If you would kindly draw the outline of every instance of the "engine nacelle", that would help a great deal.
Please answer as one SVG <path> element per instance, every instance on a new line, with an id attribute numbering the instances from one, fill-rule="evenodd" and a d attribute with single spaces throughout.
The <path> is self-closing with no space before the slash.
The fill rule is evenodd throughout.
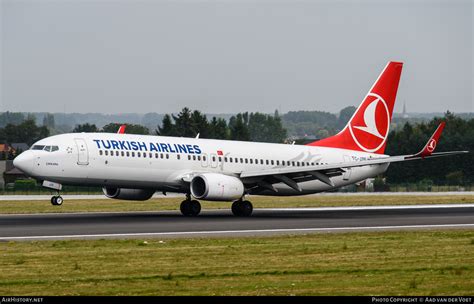
<path id="1" fill-rule="evenodd" d="M 116 199 L 129 200 L 133 200 L 142 201 L 147 200 L 151 198 L 155 192 L 155 190 L 145 189 L 133 189 L 123 188 L 103 187 L 102 190 L 106 197 Z"/>
<path id="2" fill-rule="evenodd" d="M 191 193 L 195 198 L 214 201 L 231 201 L 239 199 L 244 195 L 244 186 L 240 179 L 235 177 L 217 173 L 204 173 L 196 176 L 191 180 L 190 189 L 191 187 Z"/>

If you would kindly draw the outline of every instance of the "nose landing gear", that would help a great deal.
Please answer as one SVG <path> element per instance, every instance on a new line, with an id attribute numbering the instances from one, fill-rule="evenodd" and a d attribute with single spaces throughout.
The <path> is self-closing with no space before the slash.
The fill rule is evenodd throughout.
<path id="1" fill-rule="evenodd" d="M 64 200 L 63 199 L 60 195 L 56 195 L 58 196 L 53 196 L 51 199 L 51 204 L 55 206 L 58 206 L 62 205 Z"/>

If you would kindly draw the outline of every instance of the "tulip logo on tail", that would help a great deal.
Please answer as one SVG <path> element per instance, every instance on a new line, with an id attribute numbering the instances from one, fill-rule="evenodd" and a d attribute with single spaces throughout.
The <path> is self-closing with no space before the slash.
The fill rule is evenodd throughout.
<path id="1" fill-rule="evenodd" d="M 431 139 L 427 146 L 427 148 L 426 148 L 428 152 L 432 153 L 435 149 L 436 148 L 436 144 L 437 144 L 435 139 L 433 139 L 435 138 Z"/>
<path id="2" fill-rule="evenodd" d="M 349 123 L 349 130 L 354 141 L 363 151 L 370 152 L 374 152 L 382 148 L 386 141 L 389 132 L 390 118 L 389 110 L 386 101 L 380 96 L 373 93 L 369 93 Z"/>

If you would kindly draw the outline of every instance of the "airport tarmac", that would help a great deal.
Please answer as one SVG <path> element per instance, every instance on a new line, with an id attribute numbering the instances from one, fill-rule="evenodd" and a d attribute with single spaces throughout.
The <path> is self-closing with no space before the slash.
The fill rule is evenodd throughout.
<path id="1" fill-rule="evenodd" d="M 450 204 L 444 205 L 345 207 L 261 209 L 256 209 L 251 217 L 246 218 L 236 217 L 228 210 L 204 210 L 199 217 L 184 217 L 177 211 L 72 213 L 13 215 L 0 215 L 0 241 L 75 239 L 124 238 L 158 238 L 238 236 L 286 234 L 380 230 L 426 229 L 438 229 L 455 228 L 474 229 L 474 204 Z"/>

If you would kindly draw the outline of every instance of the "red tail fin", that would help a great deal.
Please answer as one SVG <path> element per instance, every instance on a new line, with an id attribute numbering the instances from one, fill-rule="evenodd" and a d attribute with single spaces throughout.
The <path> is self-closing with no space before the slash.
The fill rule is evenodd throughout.
<path id="1" fill-rule="evenodd" d="M 399 62 L 389 62 L 373 85 L 360 105 L 343 130 L 336 135 L 328 138 L 313 142 L 307 145 L 314 146 L 331 147 L 383 154 L 384 152 L 394 106 L 398 87 L 401 74 L 403 63 Z"/>

